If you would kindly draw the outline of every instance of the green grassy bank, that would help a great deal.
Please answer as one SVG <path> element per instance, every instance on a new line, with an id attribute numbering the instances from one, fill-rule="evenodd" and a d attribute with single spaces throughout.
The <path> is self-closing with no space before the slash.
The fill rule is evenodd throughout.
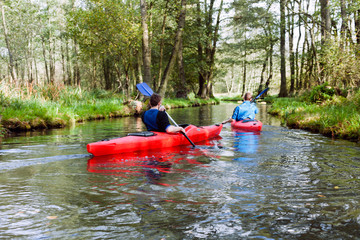
<path id="1" fill-rule="evenodd" d="M 332 94 L 318 94 L 318 95 L 310 93 L 300 97 L 294 98 L 274 98 L 270 99 L 272 103 L 272 107 L 269 111 L 270 114 L 277 115 L 284 119 L 288 127 L 307 130 L 312 132 L 319 133 L 329 137 L 345 139 L 360 142 L 360 90 L 358 90 L 345 97 Z"/>
<path id="2" fill-rule="evenodd" d="M 139 114 L 146 108 L 145 104 L 139 109 L 139 102 L 129 101 L 125 101 L 122 95 L 102 90 L 85 91 L 78 88 L 63 86 L 51 86 L 17 89 L 10 89 L 8 85 L 0 84 L 0 117 L 0 136 L 11 131 L 24 131 L 36 129 L 57 128 L 63 127 L 73 123 L 97 119 L 101 119 L 128 116 Z M 208 104 L 218 104 L 220 100 L 214 99 L 204 100 L 202 99 L 193 98 L 189 99 L 164 99 L 163 103 L 167 109 L 171 108 L 196 106 Z"/>

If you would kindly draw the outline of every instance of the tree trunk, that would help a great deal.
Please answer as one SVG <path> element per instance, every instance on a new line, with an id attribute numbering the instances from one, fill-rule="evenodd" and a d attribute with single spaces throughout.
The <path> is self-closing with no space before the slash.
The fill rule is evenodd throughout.
<path id="1" fill-rule="evenodd" d="M 66 84 L 66 70 L 65 55 L 64 56 L 65 52 L 63 45 L 63 39 L 61 38 L 60 46 L 61 56 L 62 72 L 62 82 L 63 82 L 65 86 Z"/>
<path id="2" fill-rule="evenodd" d="M 355 14 L 355 28 L 356 36 L 357 44 L 360 45 L 360 9 L 356 11 Z"/>
<path id="3" fill-rule="evenodd" d="M 204 60 L 203 57 L 203 47 L 201 39 L 201 34 L 199 34 L 198 39 L 198 45 L 197 49 L 198 53 L 198 58 L 199 70 L 198 75 L 199 73 L 198 80 L 198 85 L 199 87 L 197 95 L 200 96 L 203 91 L 204 86 L 205 82 L 202 71 L 203 71 L 201 65 Z M 197 3 L 197 28 L 199 29 L 203 28 L 202 27 L 201 13 L 200 0 L 198 0 Z"/>
<path id="4" fill-rule="evenodd" d="M 293 95 L 295 90 L 295 57 L 293 48 L 294 48 L 293 44 L 294 38 L 294 14 L 290 14 L 289 12 L 288 17 L 288 25 L 289 49 L 289 53 L 290 73 L 290 95 Z M 289 1 L 290 2 L 288 2 L 290 6 L 287 7 L 291 8 L 290 10 L 294 12 L 295 10 L 295 4 Z"/>
<path id="5" fill-rule="evenodd" d="M 322 45 L 326 44 L 326 42 L 330 35 L 331 26 L 331 22 L 329 4 L 329 0 L 320 0 L 321 10 L 321 27 Z"/>
<path id="6" fill-rule="evenodd" d="M 184 66 L 183 55 L 183 42 L 181 37 L 180 41 L 178 54 L 178 58 L 179 76 L 179 80 L 180 84 L 177 89 L 176 96 L 178 98 L 186 98 L 187 96 L 188 91 L 186 85 L 186 79 Z"/>
<path id="7" fill-rule="evenodd" d="M 359 58 L 360 54 L 360 9 L 358 10 L 356 10 L 354 14 L 355 16 L 354 15 L 355 21 L 355 26 L 356 40 L 357 46 L 356 50 L 356 54 Z"/>
<path id="8" fill-rule="evenodd" d="M 137 71 L 137 75 L 138 83 L 140 83 L 144 82 L 143 80 L 142 67 L 141 69 L 142 63 L 140 54 L 137 54 L 137 65 L 136 63 Z"/>
<path id="9" fill-rule="evenodd" d="M 33 71 L 33 59 L 34 59 L 32 43 L 33 39 L 29 39 L 28 42 L 28 47 L 26 59 L 27 65 L 26 63 L 28 70 L 28 80 L 29 84 L 32 84 L 34 80 Z"/>
<path id="10" fill-rule="evenodd" d="M 0 0 L 0 5 L 2 16 L 2 21 L 4 32 L 4 36 L 8 52 L 9 56 L 9 70 L 11 77 L 12 80 L 15 86 L 17 85 L 17 77 L 14 65 L 15 65 L 14 62 L 12 49 L 10 45 L 10 39 L 9 39 L 7 27 L 5 15 L 5 11 L 2 0 L 1 2 Z"/>
<path id="11" fill-rule="evenodd" d="M 287 92 L 286 71 L 285 48 L 285 36 L 286 32 L 285 25 L 285 12 L 286 0 L 280 0 L 280 16 L 281 14 L 280 21 L 280 43 L 281 63 L 281 70 L 280 68 L 281 76 L 281 81 L 280 88 L 279 97 L 287 97 L 288 93 Z"/>
<path id="12" fill-rule="evenodd" d="M 165 12 L 163 18 L 162 28 L 162 32 L 160 44 L 160 49 L 159 64 L 159 68 L 158 79 L 155 84 L 155 89 L 158 89 L 155 91 L 159 91 L 160 90 L 160 86 L 161 82 L 163 69 L 162 70 L 163 56 L 164 46 L 165 44 L 164 37 L 163 37 L 165 33 L 166 22 L 167 16 L 166 12 Z M 165 10 L 163 11 L 166 11 L 166 10 L 168 6 L 169 0 L 167 0 L 165 6 Z"/>
<path id="13" fill-rule="evenodd" d="M 185 23 L 186 11 L 186 0 L 181 0 L 181 7 L 180 14 L 178 22 L 178 27 L 177 32 L 175 38 L 174 46 L 168 63 L 165 69 L 162 79 L 160 87 L 160 92 L 159 90 L 160 95 L 165 96 L 166 91 L 169 78 L 171 72 L 175 63 L 176 58 L 178 54 L 179 49 Z"/>
<path id="14" fill-rule="evenodd" d="M 72 80 L 71 63 L 69 51 L 69 44 L 67 38 L 66 41 L 66 81 L 68 85 L 71 85 L 72 81 Z"/>
<path id="15" fill-rule="evenodd" d="M 206 34 L 208 37 L 206 41 L 205 53 L 206 63 L 206 69 L 201 71 L 205 81 L 203 84 L 205 84 L 204 86 L 200 86 L 201 92 L 199 89 L 200 97 L 205 98 L 213 97 L 212 88 L 213 74 L 214 70 L 215 60 L 216 47 L 218 39 L 218 34 L 220 23 L 220 18 L 222 10 L 223 4 L 223 0 L 221 0 L 219 8 L 216 23 L 214 27 L 212 24 L 213 9 L 215 0 L 210 1 L 209 9 L 206 15 L 206 22 L 205 20 L 206 28 Z"/>
<path id="16" fill-rule="evenodd" d="M 55 61 L 53 55 L 55 51 L 55 39 L 53 39 L 53 49 L 51 46 L 51 40 L 50 38 L 48 43 L 49 45 L 49 61 L 50 83 L 53 84 L 54 84 L 55 80 Z"/>
<path id="17" fill-rule="evenodd" d="M 77 40 L 75 37 L 74 42 L 74 66 L 73 64 L 74 70 L 74 84 L 78 86 L 79 88 L 80 86 L 81 79 L 80 74 L 79 62 L 78 55 L 77 44 Z"/>
<path id="18" fill-rule="evenodd" d="M 104 56 L 103 61 L 103 71 L 105 83 L 105 89 L 107 90 L 111 90 L 112 86 L 112 79 L 111 74 L 110 59 L 106 56 Z"/>
<path id="19" fill-rule="evenodd" d="M 42 41 L 43 55 L 44 59 L 45 71 L 46 75 L 47 83 L 50 83 L 50 79 L 48 65 L 47 56 L 46 58 L 46 53 L 45 40 L 43 36 L 41 37 Z"/>
<path id="20" fill-rule="evenodd" d="M 149 33 L 147 19 L 148 21 L 147 12 L 146 0 L 140 0 L 141 14 L 141 19 L 143 34 L 143 39 L 142 37 L 143 43 L 143 64 L 144 68 L 143 77 L 143 81 L 149 85 L 150 86 L 152 85 L 151 68 L 151 54 L 150 50 Z"/>
<path id="21" fill-rule="evenodd" d="M 301 17 L 300 13 L 302 10 L 302 1 L 300 0 L 298 4 L 299 6 L 298 23 L 298 37 L 296 49 L 295 62 L 295 67 L 296 71 L 295 74 L 296 84 L 296 89 L 299 90 L 300 90 L 300 86 L 299 65 L 299 51 L 300 41 L 302 36 L 301 21 Z"/>
<path id="22" fill-rule="evenodd" d="M 341 0 L 340 2 L 341 6 L 341 18 L 342 22 L 341 24 L 341 28 L 340 33 L 341 31 L 341 37 L 342 41 L 340 43 L 340 48 L 343 49 L 344 49 L 344 45 L 347 45 L 349 41 L 350 42 L 352 38 L 350 35 L 351 33 L 348 26 L 348 20 L 349 22 L 347 7 L 346 2 L 345 0 Z"/>
<path id="23" fill-rule="evenodd" d="M 243 63 L 243 80 L 242 89 L 241 96 L 244 96 L 245 94 L 246 83 L 247 75 L 247 64 L 246 57 L 246 53 L 245 51 L 245 55 Z"/>
<path id="24" fill-rule="evenodd" d="M 266 54 L 265 60 L 263 62 L 262 70 L 261 72 L 260 83 L 258 87 L 258 90 L 257 91 L 259 95 L 260 93 L 264 88 L 263 86 L 264 84 L 264 76 L 266 69 L 269 56 L 269 50 Z"/>
<path id="25" fill-rule="evenodd" d="M 96 89 L 97 87 L 96 79 L 97 71 L 97 67 L 95 55 L 93 52 L 91 55 L 91 69 L 92 67 L 91 76 L 91 87 L 92 85 L 93 89 Z"/>

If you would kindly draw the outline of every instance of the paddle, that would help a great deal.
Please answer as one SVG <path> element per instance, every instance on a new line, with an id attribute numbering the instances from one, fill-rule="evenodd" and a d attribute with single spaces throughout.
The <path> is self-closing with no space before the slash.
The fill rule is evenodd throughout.
<path id="1" fill-rule="evenodd" d="M 144 82 L 145 83 L 140 83 L 136 85 L 139 91 L 144 95 L 149 97 L 154 93 L 152 89 Z M 183 134 L 193 147 L 195 147 L 195 145 L 184 132 L 181 131 L 182 135 Z M 165 111 L 165 112 L 170 120 L 173 122 L 176 127 L 179 127 L 179 125 L 171 118 L 169 114 Z"/>
<path id="2" fill-rule="evenodd" d="M 257 99 L 268 90 L 270 89 L 268 88 L 264 89 L 257 97 L 254 97 L 256 98 L 252 100 L 251 103 L 254 103 L 256 99 Z"/>

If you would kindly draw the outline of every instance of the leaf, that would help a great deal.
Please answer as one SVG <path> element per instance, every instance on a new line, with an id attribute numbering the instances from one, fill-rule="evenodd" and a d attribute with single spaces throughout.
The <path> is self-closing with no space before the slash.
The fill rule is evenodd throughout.
<path id="1" fill-rule="evenodd" d="M 57 219 L 57 216 L 48 216 L 45 218 L 52 220 Z"/>

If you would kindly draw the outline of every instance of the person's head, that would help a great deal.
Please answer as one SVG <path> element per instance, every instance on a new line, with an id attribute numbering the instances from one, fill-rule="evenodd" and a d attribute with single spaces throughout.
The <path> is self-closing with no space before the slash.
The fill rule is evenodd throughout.
<path id="1" fill-rule="evenodd" d="M 252 98 L 252 94 L 250 92 L 246 92 L 248 93 L 245 93 L 244 98 L 245 101 L 250 101 Z"/>
<path id="2" fill-rule="evenodd" d="M 159 94 L 155 93 L 153 93 L 150 98 L 150 102 L 149 102 L 151 107 L 157 106 L 160 102 L 161 102 L 162 98 Z"/>

